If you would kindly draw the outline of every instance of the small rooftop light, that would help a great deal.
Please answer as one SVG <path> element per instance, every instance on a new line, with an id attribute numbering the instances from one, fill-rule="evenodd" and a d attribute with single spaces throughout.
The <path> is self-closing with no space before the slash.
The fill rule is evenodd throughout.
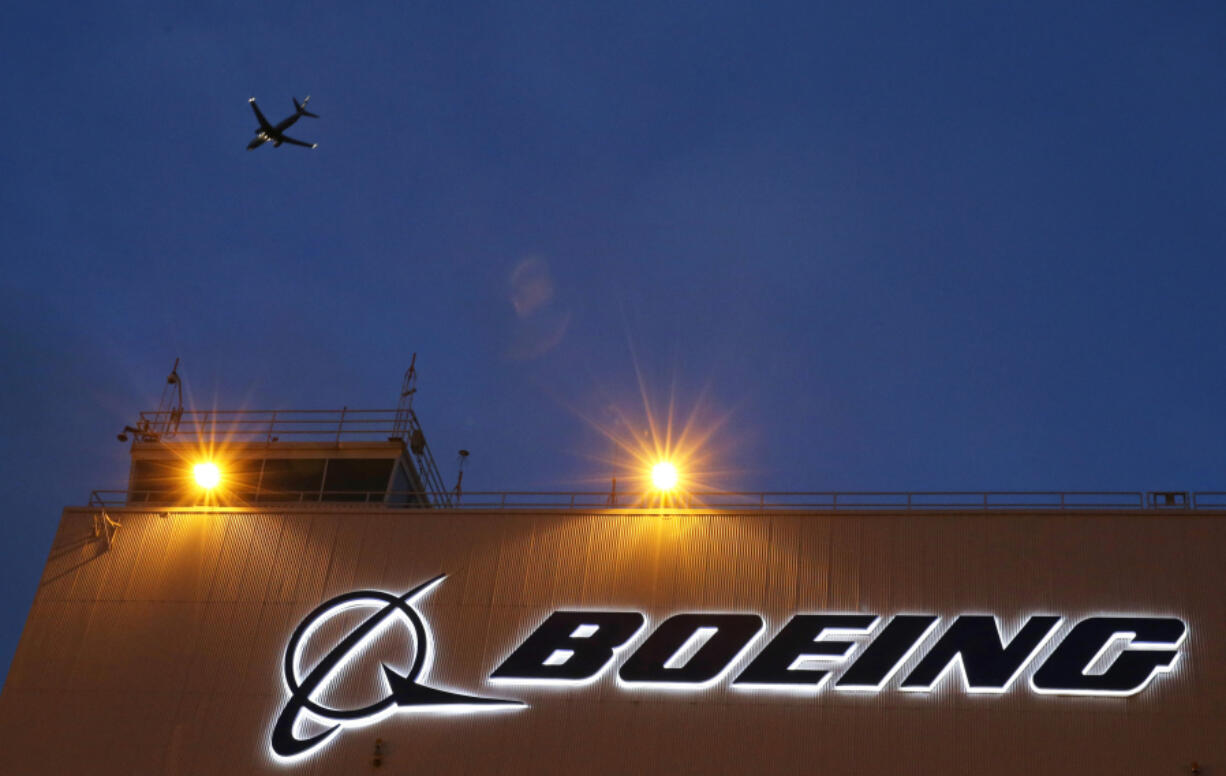
<path id="1" fill-rule="evenodd" d="M 672 490 L 678 483 L 678 473 L 675 466 L 671 463 L 665 461 L 655 464 L 651 471 L 652 482 L 655 488 L 659 490 Z"/>
<path id="2" fill-rule="evenodd" d="M 217 465 L 211 462 L 195 464 L 193 472 L 196 483 L 202 488 L 206 489 L 211 489 L 215 487 L 220 483 L 221 477 L 221 473 Z"/>

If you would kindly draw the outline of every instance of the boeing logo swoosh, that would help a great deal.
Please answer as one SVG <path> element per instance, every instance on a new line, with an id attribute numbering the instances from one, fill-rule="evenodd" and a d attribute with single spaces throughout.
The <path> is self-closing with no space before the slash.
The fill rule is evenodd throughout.
<path id="1" fill-rule="evenodd" d="M 523 707 L 518 701 L 479 697 L 430 687 L 424 684 L 421 675 L 431 661 L 432 638 L 424 620 L 413 607 L 413 602 L 433 589 L 446 575 L 440 575 L 399 596 L 379 590 L 362 590 L 345 593 L 321 604 L 300 623 L 287 644 L 284 660 L 284 678 L 290 696 L 275 723 L 271 735 L 271 749 L 280 758 L 291 758 L 303 755 L 325 743 L 345 727 L 367 724 L 398 710 L 433 709 L 449 711 Z M 399 615 L 411 626 L 415 642 L 415 654 L 408 672 L 400 674 L 385 664 L 381 665 L 388 694 L 381 699 L 359 708 L 334 708 L 312 698 L 318 689 L 353 656 L 362 649 L 369 638 L 395 615 Z M 300 647 L 321 624 L 342 611 L 359 607 L 377 609 L 351 631 L 303 676 L 299 676 L 298 661 Z M 321 732 L 301 738 L 295 735 L 295 728 L 302 716 L 324 724 L 333 723 Z"/>

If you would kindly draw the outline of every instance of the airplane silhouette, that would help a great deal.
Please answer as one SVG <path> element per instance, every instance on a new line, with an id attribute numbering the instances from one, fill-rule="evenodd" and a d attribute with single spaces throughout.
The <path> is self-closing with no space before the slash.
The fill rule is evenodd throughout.
<path id="1" fill-rule="evenodd" d="M 259 122 L 259 126 L 255 131 L 256 137 L 247 145 L 247 150 L 253 150 L 266 142 L 273 141 L 274 147 L 278 147 L 283 143 L 288 143 L 314 149 L 318 144 L 304 142 L 284 135 L 284 130 L 291 126 L 302 116 L 318 118 L 316 114 L 307 111 L 305 107 L 311 97 L 307 96 L 300 105 L 296 98 L 292 98 L 295 108 L 295 113 L 274 126 L 269 123 L 256 104 L 254 97 L 249 98 L 249 102 Z"/>

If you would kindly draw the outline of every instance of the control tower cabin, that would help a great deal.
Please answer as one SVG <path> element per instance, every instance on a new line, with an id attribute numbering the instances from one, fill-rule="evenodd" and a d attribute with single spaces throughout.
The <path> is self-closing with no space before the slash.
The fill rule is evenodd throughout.
<path id="1" fill-rule="evenodd" d="M 120 441 L 131 441 L 131 465 L 126 491 L 94 491 L 94 501 L 107 506 L 248 506 L 277 503 L 352 503 L 441 508 L 451 504 L 453 494 L 443 482 L 412 404 L 417 373 L 412 365 L 406 375 L 398 408 L 382 410 L 184 410 L 180 396 L 181 379 L 174 370 L 168 378 L 168 394 L 157 411 L 141 412 L 137 423 L 119 434 Z M 200 477 L 211 474 L 218 481 L 202 489 Z"/>

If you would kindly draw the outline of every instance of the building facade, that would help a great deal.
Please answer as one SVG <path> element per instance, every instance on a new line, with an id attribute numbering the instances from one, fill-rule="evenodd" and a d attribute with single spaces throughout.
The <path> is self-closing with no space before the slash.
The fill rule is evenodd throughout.
<path id="1" fill-rule="evenodd" d="M 728 507 L 527 507 L 346 503 L 253 503 L 243 507 L 137 503 L 65 509 L 0 702 L 0 774 L 684 773 L 855 774 L 1226 774 L 1226 511 L 1180 494 L 1140 500 L 1137 505 L 928 506 Z"/>

